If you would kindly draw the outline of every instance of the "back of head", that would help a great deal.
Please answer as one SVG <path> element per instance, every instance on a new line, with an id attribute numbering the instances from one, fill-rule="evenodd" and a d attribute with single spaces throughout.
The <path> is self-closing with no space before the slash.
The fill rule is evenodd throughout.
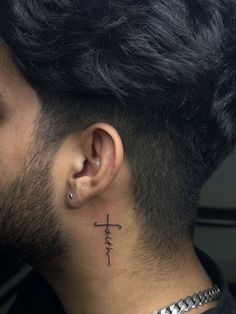
<path id="1" fill-rule="evenodd" d="M 32 1 L 28 0 L 0 0 L 0 35 L 10 50 L 12 59 L 20 72 L 37 92 L 42 104 L 42 110 L 51 121 L 47 134 L 42 130 L 41 136 L 47 136 L 47 143 L 59 142 L 69 134 L 78 129 L 83 129 L 95 122 L 104 121 L 113 125 L 119 133 L 124 144 L 126 159 L 129 163 L 132 174 L 131 187 L 137 211 L 143 222 L 143 239 L 147 246 L 159 248 L 165 254 L 181 246 L 181 239 L 190 235 L 196 212 L 201 188 L 212 173 L 232 150 L 236 139 L 236 65 L 234 57 L 236 52 L 235 35 L 236 3 L 232 0 L 162 0 L 134 1 L 120 0 L 107 1 L 89 0 L 85 1 L 71 0 Z"/>

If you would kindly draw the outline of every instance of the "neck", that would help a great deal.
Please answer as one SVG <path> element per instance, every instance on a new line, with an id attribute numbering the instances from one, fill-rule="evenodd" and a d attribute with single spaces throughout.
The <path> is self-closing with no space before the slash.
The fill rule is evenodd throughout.
<path id="1" fill-rule="evenodd" d="M 88 250 L 86 255 L 74 253 L 70 261 L 66 263 L 62 270 L 58 274 L 46 273 L 43 275 L 58 295 L 62 303 L 67 314 L 111 314 L 109 313 L 118 314 L 122 313 L 127 314 L 135 313 L 138 314 L 150 314 L 155 310 L 205 289 L 212 287 L 214 283 L 212 283 L 197 257 L 191 243 L 185 245 L 185 252 L 183 252 L 182 257 L 168 262 L 168 263 L 157 261 L 150 266 L 148 262 L 146 264 L 142 264 L 135 260 L 130 246 L 136 237 L 129 237 L 126 243 L 129 247 L 122 251 L 117 243 L 116 254 L 112 259 L 110 266 L 107 262 L 107 257 L 104 252 L 104 247 Z M 193 314 L 198 313 L 202 313 L 203 308 L 206 310 L 217 305 L 211 303 L 201 307 L 201 312 L 199 308 L 190 312 Z M 98 249 L 104 254 L 98 254 Z M 93 246 L 91 243 L 87 246 Z M 115 234 L 117 238 L 117 232 Z"/>

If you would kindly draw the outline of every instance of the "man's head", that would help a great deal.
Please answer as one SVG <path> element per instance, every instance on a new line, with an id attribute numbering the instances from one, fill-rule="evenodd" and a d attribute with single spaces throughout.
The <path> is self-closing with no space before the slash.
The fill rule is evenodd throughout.
<path id="1" fill-rule="evenodd" d="M 111 204 L 117 202 L 135 207 L 135 214 L 140 224 L 140 237 L 145 247 L 165 255 L 180 248 L 182 240 L 190 238 L 201 188 L 211 174 L 231 151 L 235 143 L 236 119 L 235 65 L 233 40 L 235 23 L 232 12 L 235 8 L 233 1 L 152 1 L 146 2 L 106 1 L 36 1 L 2 0 L 0 6 L 0 35 L 3 40 L 0 57 L 0 92 L 3 96 L 5 103 L 1 126 L 1 161 L 0 210 L 1 246 L 19 250 L 21 254 L 35 263 L 64 254 L 71 242 L 76 228 L 70 220 L 67 210 L 79 211 L 82 207 L 90 208 L 92 218 L 94 209 L 101 202 Z M 66 196 L 73 191 L 74 198 L 70 201 Z"/>

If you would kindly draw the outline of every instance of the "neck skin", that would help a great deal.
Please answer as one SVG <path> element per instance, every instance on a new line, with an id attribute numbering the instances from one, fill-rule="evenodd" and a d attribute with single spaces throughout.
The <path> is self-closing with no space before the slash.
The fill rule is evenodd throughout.
<path id="1" fill-rule="evenodd" d="M 77 242 L 70 254 L 70 260 L 66 261 L 60 272 L 46 272 L 42 273 L 59 297 L 67 314 L 134 314 L 150 314 L 154 311 L 174 302 L 205 289 L 211 288 L 213 284 L 201 264 L 196 255 L 191 242 L 185 244 L 183 253 L 180 258 L 173 257 L 173 260 L 166 263 L 160 259 L 149 263 L 140 260 L 140 247 L 138 259 L 133 248 L 137 249 L 138 237 L 139 232 L 134 223 L 134 213 L 127 214 L 128 210 L 118 217 L 115 211 L 110 212 L 110 223 L 123 225 L 121 231 L 116 227 L 110 227 L 113 245 L 113 249 L 110 255 L 111 263 L 109 266 L 104 243 L 105 227 L 95 227 L 93 222 L 105 223 L 107 214 L 98 210 L 92 217 L 87 214 L 83 216 L 81 211 L 77 220 L 83 220 L 82 226 L 74 226 L 83 236 L 83 243 Z M 218 303 L 210 303 L 191 311 L 192 314 L 201 313 L 210 308 L 215 307 Z"/>

